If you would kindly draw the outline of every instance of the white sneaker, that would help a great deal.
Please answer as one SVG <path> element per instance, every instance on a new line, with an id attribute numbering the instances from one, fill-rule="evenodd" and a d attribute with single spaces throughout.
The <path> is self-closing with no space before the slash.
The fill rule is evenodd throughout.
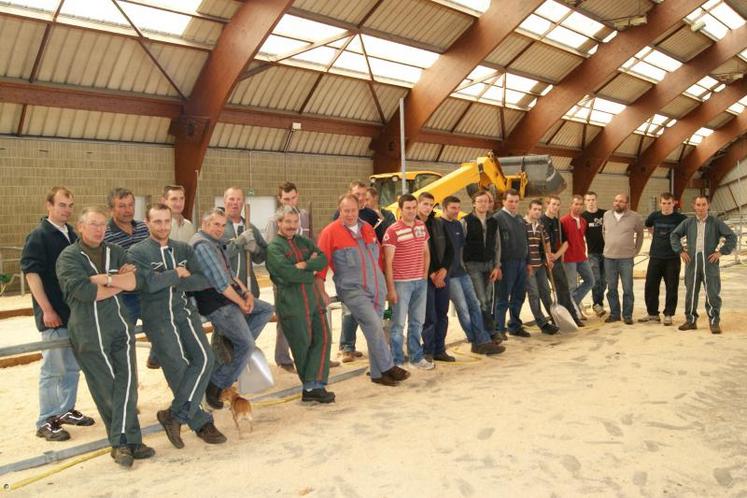
<path id="1" fill-rule="evenodd" d="M 671 326 L 673 323 L 673 317 L 671 316 L 665 315 L 663 321 L 663 325 L 667 326 Z"/>
<path id="2" fill-rule="evenodd" d="M 660 322 L 660 317 L 657 313 L 657 315 L 648 315 L 639 319 L 638 320 L 639 323 L 654 322 Z"/>
<path id="3" fill-rule="evenodd" d="M 423 358 L 419 361 L 411 364 L 413 367 L 424 370 L 431 370 L 435 368 L 435 365 L 432 363 Z"/>
<path id="4" fill-rule="evenodd" d="M 598 304 L 595 304 L 592 309 L 598 317 L 599 317 L 603 316 L 606 312 L 602 306 Z"/>

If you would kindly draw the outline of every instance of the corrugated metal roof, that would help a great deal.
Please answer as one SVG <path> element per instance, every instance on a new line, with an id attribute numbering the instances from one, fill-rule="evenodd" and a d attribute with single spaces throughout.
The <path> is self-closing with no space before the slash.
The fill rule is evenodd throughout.
<path id="1" fill-rule="evenodd" d="M 644 136 L 643 144 L 641 148 L 641 153 L 643 153 L 655 140 L 655 138 L 650 136 L 646 136 L 645 138 Z"/>
<path id="2" fill-rule="evenodd" d="M 249 78 L 245 79 L 238 83 L 229 99 L 228 103 L 290 111 L 300 111 L 302 105 L 320 75 L 319 73 L 283 66 L 274 66 Z"/>
<path id="3" fill-rule="evenodd" d="M 415 143 L 407 153 L 406 156 L 408 160 L 415 161 L 435 161 L 441 148 L 440 144 L 420 143 Z"/>
<path id="4" fill-rule="evenodd" d="M 301 131 L 293 133 L 288 152 L 296 152 L 369 157 L 373 153 L 369 148 L 370 139 L 367 137 L 360 137 L 344 135 L 337 135 L 322 133 Z"/>
<path id="5" fill-rule="evenodd" d="M 219 23 L 195 18 L 191 18 L 180 37 L 187 40 L 214 46 L 222 31 L 223 25 Z"/>
<path id="6" fill-rule="evenodd" d="M 196 81 L 207 59 L 209 54 L 203 51 L 170 45 L 155 43 L 150 43 L 150 49 L 154 56 L 159 62 L 163 69 L 176 84 L 184 95 L 188 96 L 191 92 Z"/>
<path id="7" fill-rule="evenodd" d="M 533 40 L 525 36 L 516 33 L 512 33 L 492 52 L 485 58 L 486 61 L 495 64 L 500 65 L 505 67 L 507 65 L 533 42 Z"/>
<path id="8" fill-rule="evenodd" d="M 442 130 L 451 130 L 457 124 L 457 120 L 461 117 L 465 110 L 471 104 L 467 100 L 450 97 L 445 100 L 441 104 L 431 116 L 424 126 L 426 128 Z"/>
<path id="9" fill-rule="evenodd" d="M 130 142 L 173 143 L 173 137 L 169 136 L 168 131 L 170 119 L 164 118 L 55 108 L 36 106 L 28 106 L 25 124 L 22 134 L 32 136 L 42 136 Z"/>
<path id="10" fill-rule="evenodd" d="M 641 79 L 624 73 L 619 73 L 616 77 L 596 93 L 601 97 L 605 97 L 620 101 L 624 103 L 631 104 L 652 87 L 652 84 Z"/>
<path id="11" fill-rule="evenodd" d="M 738 72 L 747 72 L 747 62 L 736 56 L 730 59 L 711 72 L 711 74 L 731 73 Z"/>
<path id="12" fill-rule="evenodd" d="M 552 140 L 551 144 L 577 148 L 581 147 L 583 128 L 583 124 L 571 121 L 566 121 L 565 125 L 561 128 Z"/>
<path id="13" fill-rule="evenodd" d="M 232 18 L 234 14 L 242 4 L 233 0 L 202 0 L 196 10 L 200 13 L 228 19 Z"/>
<path id="14" fill-rule="evenodd" d="M 601 19 L 615 19 L 625 17 L 638 15 L 646 12 L 652 8 L 652 3 L 645 0 L 586 0 L 581 5 L 580 12 L 585 11 Z"/>
<path id="15" fill-rule="evenodd" d="M 360 80 L 331 75 L 327 74 L 323 77 L 310 100 L 305 111 L 307 113 L 369 121 L 380 122 L 380 118 L 367 82 Z"/>
<path id="16" fill-rule="evenodd" d="M 628 168 L 628 164 L 616 162 L 608 161 L 603 168 L 603 173 L 612 174 L 622 174 L 626 173 Z M 625 188 L 629 187 L 626 182 Z"/>
<path id="17" fill-rule="evenodd" d="M 717 129 L 723 126 L 730 121 L 735 117 L 733 114 L 726 112 L 722 112 L 706 124 L 705 126 L 713 129 Z"/>
<path id="18" fill-rule="evenodd" d="M 519 122 L 523 118 L 526 113 L 522 111 L 506 108 L 505 108 L 503 113 L 505 130 L 506 134 L 510 134 L 513 129 Z"/>
<path id="19" fill-rule="evenodd" d="M 586 131 L 585 145 L 588 145 L 604 128 L 600 126 L 588 125 Z"/>
<path id="20" fill-rule="evenodd" d="M 489 151 L 485 149 L 454 146 L 445 146 L 440 158 L 440 162 L 455 163 L 459 163 L 473 161 L 478 157 L 485 156 Z"/>
<path id="21" fill-rule="evenodd" d="M 211 147 L 233 148 L 253 150 L 278 151 L 282 150 L 287 138 L 289 131 L 280 129 L 218 123 L 215 128 L 210 143 Z"/>
<path id="22" fill-rule="evenodd" d="M 541 42 L 535 42 L 508 67 L 538 77 L 548 79 L 556 83 L 562 80 L 577 66 L 585 60 L 583 58 Z"/>
<path id="23" fill-rule="evenodd" d="M 560 119 L 550 128 L 540 140 L 540 143 L 542 143 L 546 144 L 548 141 L 557 131 L 565 122 L 565 120 L 561 119 Z"/>
<path id="24" fill-rule="evenodd" d="M 400 36 L 436 47 L 442 52 L 446 50 L 474 21 L 473 17 L 453 10 L 428 0 L 385 0 L 363 26 Z"/>
<path id="25" fill-rule="evenodd" d="M 680 95 L 658 111 L 661 114 L 668 115 L 680 119 L 691 111 L 700 104 L 700 102 L 684 95 Z"/>
<path id="26" fill-rule="evenodd" d="M 684 147 L 684 143 L 683 145 L 677 146 L 666 158 L 666 160 L 671 161 L 677 161 L 679 160 L 682 149 Z"/>
<path id="27" fill-rule="evenodd" d="M 358 25 L 363 18 L 377 2 L 377 0 L 362 0 L 343 2 L 336 0 L 295 0 L 293 7 L 312 13 L 319 14 L 353 24 Z"/>
<path id="28" fill-rule="evenodd" d="M 670 168 L 666 167 L 657 167 L 652 174 L 652 177 L 659 178 L 667 178 L 669 174 L 670 170 Z"/>
<path id="29" fill-rule="evenodd" d="M 44 31 L 44 24 L 24 21 L 8 17 L 0 17 L 0 40 L 4 40 L 0 45 L 0 75 L 7 77 L 29 79 L 35 59 Z"/>
<path id="30" fill-rule="evenodd" d="M 16 133 L 18 124 L 22 110 L 22 105 L 6 103 L 0 103 L 0 134 Z"/>
<path id="31" fill-rule="evenodd" d="M 661 42 L 657 46 L 666 52 L 675 56 L 684 61 L 688 61 L 713 43 L 711 39 L 704 35 L 698 32 L 693 32 L 687 24 L 673 34 Z"/>
<path id="32" fill-rule="evenodd" d="M 500 109 L 499 107 L 479 103 L 475 103 L 469 110 L 459 124 L 455 131 L 461 133 L 499 138 L 501 136 Z"/>
<path id="33" fill-rule="evenodd" d="M 133 40 L 90 31 L 85 31 L 57 26 L 52 31 L 39 71 L 39 80 L 63 84 L 95 87 L 159 95 L 177 95 L 176 91 L 137 42 Z M 191 59 L 186 65 L 193 67 L 195 59 Z"/>
<path id="34" fill-rule="evenodd" d="M 399 104 L 399 99 L 405 97 L 408 93 L 408 89 L 403 88 L 391 85 L 387 85 L 378 83 L 374 83 L 374 89 L 387 122 L 392 117 L 398 108 Z"/>
<path id="35" fill-rule="evenodd" d="M 633 155 L 637 154 L 638 149 L 642 136 L 635 134 L 630 134 L 615 151 L 615 153 L 622 154 Z"/>
<path id="36" fill-rule="evenodd" d="M 572 158 L 568 157 L 552 156 L 553 165 L 556 169 L 563 170 L 571 170 L 571 164 Z"/>

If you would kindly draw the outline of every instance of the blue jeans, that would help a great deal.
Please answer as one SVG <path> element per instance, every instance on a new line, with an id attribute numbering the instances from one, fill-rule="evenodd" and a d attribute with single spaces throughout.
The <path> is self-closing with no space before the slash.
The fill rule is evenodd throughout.
<path id="1" fill-rule="evenodd" d="M 510 259 L 501 261 L 502 279 L 496 282 L 495 286 L 496 290 L 496 303 L 495 310 L 497 330 L 502 332 L 506 332 L 506 311 L 509 311 L 508 331 L 513 332 L 518 331 L 522 325 L 520 314 L 525 297 L 526 291 L 527 270 L 525 259 Z"/>
<path id="2" fill-rule="evenodd" d="M 543 313 L 541 303 L 549 313 L 552 303 L 550 286 L 546 267 L 543 265 L 538 267 L 533 268 L 532 274 L 527 276 L 527 295 L 531 311 L 538 327 L 543 328 L 551 319 Z"/>
<path id="3" fill-rule="evenodd" d="M 36 423 L 37 428 L 41 427 L 49 417 L 62 415 L 74 408 L 76 402 L 80 368 L 71 347 L 65 347 L 46 350 L 42 350 L 42 359 L 39 382 L 39 394 L 40 416 Z M 69 338 L 69 333 L 65 327 L 54 329 L 48 329 L 41 332 L 42 341 L 49 341 Z"/>
<path id="4" fill-rule="evenodd" d="M 634 303 L 633 286 L 633 258 L 617 259 L 613 259 L 605 258 L 605 270 L 607 278 L 608 289 L 607 296 L 610 307 L 610 318 L 617 319 L 621 317 L 619 296 L 618 289 L 618 279 L 622 281 L 623 292 L 622 313 L 622 318 L 632 319 Z"/>
<path id="5" fill-rule="evenodd" d="M 604 292 L 606 288 L 606 280 L 605 276 L 606 274 L 604 266 L 604 258 L 602 254 L 588 254 L 588 260 L 591 267 L 594 279 L 594 284 L 592 291 L 593 304 L 596 305 L 603 306 L 604 298 Z"/>
<path id="6" fill-rule="evenodd" d="M 448 326 L 449 292 L 449 279 L 447 278 L 445 287 L 441 288 L 437 288 L 429 278 L 427 288 L 426 316 L 422 331 L 423 349 L 425 354 L 434 355 L 445 353 L 445 339 L 447 334 Z"/>
<path id="7" fill-rule="evenodd" d="M 470 276 L 466 273 L 459 276 L 453 276 L 449 278 L 449 291 L 450 299 L 454 304 L 459 322 L 466 335 L 469 342 L 475 345 L 478 345 L 490 342 L 490 334 L 485 328 L 480 303 L 478 299 Z"/>
<path id="8" fill-rule="evenodd" d="M 229 363 L 217 364 L 210 381 L 221 389 L 231 386 L 238 378 L 244 368 L 249 357 L 255 348 L 255 340 L 260 334 L 262 330 L 273 314 L 273 306 L 256 298 L 254 308 L 250 315 L 244 315 L 238 306 L 233 303 L 222 307 L 207 315 L 216 331 L 231 342 L 233 349 L 232 359 Z"/>
<path id="9" fill-rule="evenodd" d="M 339 350 L 351 352 L 355 351 L 357 329 L 359 325 L 348 308 L 343 302 L 342 307 L 341 332 L 339 347 Z"/>
<path id="10" fill-rule="evenodd" d="M 423 357 L 423 350 L 421 342 L 422 327 L 425 317 L 427 294 L 427 287 L 425 279 L 410 281 L 395 281 L 395 288 L 398 297 L 397 303 L 393 305 L 390 334 L 393 360 L 396 365 L 404 363 L 403 347 L 404 339 L 403 333 L 405 324 L 407 320 L 407 343 L 409 362 L 418 363 Z"/>
<path id="11" fill-rule="evenodd" d="M 566 274 L 570 292 L 576 305 L 580 306 L 584 298 L 593 287 L 595 282 L 593 272 L 590 264 L 588 260 L 580 262 L 564 262 L 563 264 Z M 580 276 L 582 281 L 581 285 L 578 285 L 578 276 Z"/>

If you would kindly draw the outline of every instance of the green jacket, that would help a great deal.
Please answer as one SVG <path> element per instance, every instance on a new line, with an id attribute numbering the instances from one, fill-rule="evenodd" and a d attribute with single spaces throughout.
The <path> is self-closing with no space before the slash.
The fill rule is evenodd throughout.
<path id="1" fill-rule="evenodd" d="M 251 259 L 247 260 L 247 251 L 241 239 L 238 238 L 231 221 L 227 220 L 225 231 L 221 241 L 226 244 L 226 251 L 229 257 L 232 271 L 237 278 L 251 291 L 255 298 L 259 298 L 259 285 L 251 264 L 259 264 L 265 262 L 268 245 L 262 236 L 258 228 L 244 220 L 245 229 L 252 229 L 257 245 L 257 251 L 251 254 Z"/>
<path id="2" fill-rule="evenodd" d="M 323 305 L 314 285 L 315 273 L 327 267 L 327 258 L 311 239 L 295 234 L 291 240 L 281 236 L 276 236 L 268 246 L 266 264 L 271 279 L 277 288 L 277 296 L 275 307 L 280 317 L 296 318 L 310 315 L 315 311 L 323 311 Z M 307 261 L 307 267 L 303 270 L 296 268 L 295 264 L 302 261 Z M 315 257 L 311 257 L 312 253 L 316 253 Z"/>
<path id="3" fill-rule="evenodd" d="M 132 246 L 128 251 L 126 257 L 127 261 L 137 266 L 139 275 L 143 282 L 140 293 L 141 315 L 145 329 L 153 329 L 171 325 L 171 321 L 179 322 L 197 314 L 196 308 L 184 293 L 209 288 L 208 280 L 202 275 L 200 266 L 192 248 L 186 243 L 169 239 L 167 246 L 162 246 L 153 239 L 149 238 Z M 179 278 L 175 268 L 179 266 L 186 267 L 192 275 L 183 279 Z"/>
<path id="4" fill-rule="evenodd" d="M 737 239 L 735 233 L 721 220 L 709 214 L 705 221 L 704 250 L 706 256 L 712 254 L 717 248 L 722 255 L 729 255 L 735 248 Z M 691 258 L 695 256 L 697 237 L 697 221 L 695 217 L 689 217 L 677 226 L 672 232 L 670 236 L 670 241 L 674 252 L 678 254 L 684 250 L 681 241 L 682 237 L 687 237 L 687 250 Z M 719 249 L 718 246 L 722 237 L 725 239 L 723 244 Z"/>
<path id="5" fill-rule="evenodd" d="M 78 240 L 61 252 L 56 264 L 57 274 L 65 300 L 71 311 L 68 327 L 70 333 L 81 346 L 100 347 L 98 338 L 93 334 L 110 336 L 119 333 L 129 333 L 133 324 L 129 322 L 129 316 L 119 294 L 104 300 L 96 301 L 98 286 L 90 282 L 89 277 L 101 273 L 114 274 L 125 262 L 125 251 L 117 245 L 103 242 L 105 254 L 106 268 L 97 268 L 83 251 Z M 141 277 L 136 274 L 139 287 L 142 283 Z"/>

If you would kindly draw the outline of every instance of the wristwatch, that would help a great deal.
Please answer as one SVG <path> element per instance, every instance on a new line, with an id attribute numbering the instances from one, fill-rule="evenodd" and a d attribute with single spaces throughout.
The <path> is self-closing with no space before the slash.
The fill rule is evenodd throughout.
<path id="1" fill-rule="evenodd" d="M 110 287 L 112 283 L 112 277 L 109 275 L 107 275 L 107 280 L 105 286 L 106 287 Z"/>

